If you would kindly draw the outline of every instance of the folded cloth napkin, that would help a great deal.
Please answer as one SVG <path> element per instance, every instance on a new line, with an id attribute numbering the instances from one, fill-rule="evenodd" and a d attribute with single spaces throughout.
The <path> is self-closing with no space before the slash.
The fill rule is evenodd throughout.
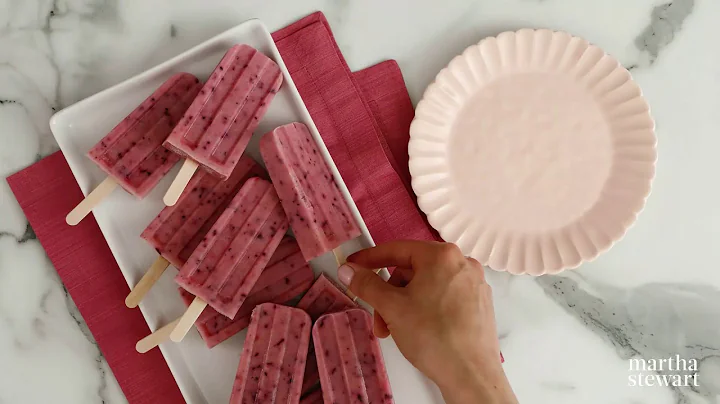
<path id="1" fill-rule="evenodd" d="M 322 14 L 316 13 L 275 33 L 274 38 L 308 107 L 376 242 L 400 238 L 433 239 L 432 233 L 417 209 L 410 190 L 407 157 L 408 128 L 414 112 L 398 66 L 394 61 L 384 62 L 354 74 L 350 73 Z M 150 332 L 139 310 L 128 310 L 123 304 L 128 287 L 94 219 L 90 216 L 73 228 L 65 224 L 65 216 L 83 197 L 63 155 L 59 151 L 7 179 L 36 234 L 90 329 L 125 395 L 130 403 L 178 403 L 184 401 L 159 349 L 140 355 L 135 352 L 134 344 Z M 314 80 L 322 76 L 322 84 Z"/>
<path id="2" fill-rule="evenodd" d="M 129 403 L 180 403 L 184 401 L 172 375 L 159 350 L 154 350 L 142 355 L 135 351 L 135 343 L 150 332 L 139 310 L 130 310 L 123 304 L 129 288 L 93 216 L 88 217 L 76 226 L 67 226 L 65 216 L 83 199 L 83 195 L 63 155 L 58 152 L 8 178 L 8 182 L 36 235 L 42 245 L 99 346 Z"/>
<path id="3" fill-rule="evenodd" d="M 407 165 L 407 132 L 401 133 L 396 129 L 409 126 L 411 103 L 399 72 L 393 80 L 391 70 L 399 71 L 393 62 L 385 63 L 359 75 L 365 85 L 365 92 L 349 69 L 332 35 L 327 22 L 322 13 L 316 13 L 272 34 L 286 65 L 375 242 L 379 243 L 397 239 L 418 239 L 431 240 L 435 237 L 417 207 L 409 187 L 409 174 L 400 164 Z M 378 107 L 386 106 L 381 97 L 386 93 L 405 100 L 390 110 L 383 111 L 383 117 L 378 119 L 373 116 L 371 105 Z M 385 73 L 388 77 L 379 76 L 376 80 L 387 88 L 375 87 L 376 91 L 367 91 L 375 78 L 369 76 L 374 72 Z M 378 122 L 382 122 L 394 134 L 384 135 Z M 377 98 L 370 102 L 363 97 L 368 94 Z M 397 97 L 399 91 L 405 92 L 403 97 Z"/>

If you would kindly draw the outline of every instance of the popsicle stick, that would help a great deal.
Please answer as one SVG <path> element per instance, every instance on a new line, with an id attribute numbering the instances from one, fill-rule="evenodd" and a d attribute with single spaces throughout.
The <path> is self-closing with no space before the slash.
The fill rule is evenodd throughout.
<path id="1" fill-rule="evenodd" d="M 174 206 L 193 175 L 199 166 L 198 163 L 191 159 L 185 159 L 183 165 L 163 198 L 165 205 L 170 206 Z"/>
<path id="2" fill-rule="evenodd" d="M 182 341 L 185 336 L 189 331 L 207 305 L 206 301 L 196 296 L 192 303 L 188 307 L 186 311 L 179 320 L 178 323 L 171 332 L 170 337 L 173 341 L 178 342 Z"/>
<path id="3" fill-rule="evenodd" d="M 340 247 L 338 247 L 332 250 L 332 251 L 334 255 L 338 268 L 339 267 L 345 263 L 346 263 L 347 259 L 343 252 L 341 251 Z"/>
<path id="4" fill-rule="evenodd" d="M 160 255 L 131 291 L 125 299 L 125 303 L 128 308 L 135 308 L 161 276 L 168 267 L 170 262 Z"/>
<path id="5" fill-rule="evenodd" d="M 180 317 L 172 322 L 162 327 L 151 334 L 140 340 L 136 344 L 136 351 L 140 353 L 145 353 L 162 343 L 168 340 L 172 331 L 180 321 Z"/>
<path id="6" fill-rule="evenodd" d="M 119 184 L 111 177 L 106 177 L 97 187 L 66 216 L 66 223 L 72 226 L 77 225 L 83 218 L 89 214 L 91 210 L 113 191 Z"/>

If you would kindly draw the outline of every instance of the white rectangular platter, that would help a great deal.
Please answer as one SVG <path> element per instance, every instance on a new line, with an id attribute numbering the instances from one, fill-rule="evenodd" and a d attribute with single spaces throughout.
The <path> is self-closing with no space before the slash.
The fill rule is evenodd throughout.
<path id="1" fill-rule="evenodd" d="M 205 81 L 225 52 L 234 44 L 243 43 L 253 46 L 277 62 L 283 72 L 284 83 L 254 135 L 247 152 L 259 162 L 258 142 L 261 135 L 280 125 L 296 121 L 303 122 L 309 127 L 362 231 L 362 236 L 343 244 L 343 251 L 347 254 L 373 245 L 372 239 L 307 110 L 268 31 L 259 20 L 250 20 L 211 39 L 166 62 L 115 86 L 66 108 L 53 116 L 50 123 L 51 129 L 85 196 L 106 177 L 85 155 L 99 140 L 172 74 L 183 71 L 194 74 Z M 135 285 L 156 257 L 156 252 L 138 236 L 163 207 L 162 197 L 180 167 L 175 167 L 144 200 L 139 200 L 118 188 L 94 212 L 95 217 L 128 284 Z M 182 343 L 165 342 L 160 348 L 187 402 L 192 404 L 228 402 L 245 336 L 244 331 L 209 351 L 197 332 L 192 331 Z M 391 338 L 381 342 L 396 403 L 443 403 L 433 384 L 418 372 L 404 359 Z M 141 304 L 140 308 L 150 328 L 155 330 L 181 315 L 185 308 L 179 296 L 173 278 L 178 271 L 170 267 Z M 334 257 L 329 253 L 310 262 L 316 273 L 324 272 L 333 278 L 337 275 Z M 385 270 L 381 275 L 388 278 Z"/>

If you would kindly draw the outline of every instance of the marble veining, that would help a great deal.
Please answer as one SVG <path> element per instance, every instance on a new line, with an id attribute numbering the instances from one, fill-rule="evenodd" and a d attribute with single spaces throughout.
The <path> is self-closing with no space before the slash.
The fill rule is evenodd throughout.
<path id="1" fill-rule="evenodd" d="M 708 375 L 704 372 L 714 373 L 714 369 L 703 366 L 704 361 L 720 359 L 720 326 L 716 323 L 720 315 L 720 290 L 703 285 L 691 284 L 672 284 L 650 283 L 639 287 L 627 289 L 613 287 L 599 282 L 589 282 L 576 272 L 563 276 L 549 276 L 538 278 L 538 283 L 545 293 L 586 326 L 613 346 L 620 357 L 628 360 L 637 356 L 648 358 L 668 358 L 677 354 L 684 359 L 695 359 L 698 363 L 698 379 L 717 377 Z M 678 403 L 692 403 L 694 399 L 714 399 L 720 392 L 715 385 L 704 383 L 697 387 L 672 387 Z M 683 372 L 667 372 L 663 373 L 683 374 Z"/>
<path id="2" fill-rule="evenodd" d="M 720 395 L 720 274 L 714 267 L 720 260 L 720 191 L 707 180 L 719 171 L 716 108 L 720 105 L 719 56 L 713 47 L 720 10 L 720 2 L 709 0 L 457 0 L 439 3 L 431 0 L 309 0 L 301 2 L 286 0 L 218 0 L 210 4 L 201 0 L 0 0 L 0 177 L 4 177 L 57 150 L 47 120 L 56 111 L 157 64 L 246 19 L 258 17 L 274 30 L 316 10 L 324 10 L 351 69 L 358 70 L 390 57 L 399 60 L 412 100 L 416 103 L 439 69 L 466 47 L 489 35 L 524 27 L 560 29 L 582 36 L 616 56 L 632 73 L 647 96 L 657 122 L 660 158 L 653 193 L 636 225 L 609 253 L 571 273 L 535 278 L 488 272 L 488 281 L 493 285 L 499 334 L 509 376 L 522 403 L 556 403 L 718 404 Z M 126 401 L 75 305 L 58 278 L 4 180 L 0 182 L 0 403 L 122 403 Z M 628 387 L 628 361 L 633 358 L 658 359 L 677 355 L 698 360 L 698 387 Z"/>
<path id="3" fill-rule="evenodd" d="M 683 22 L 691 13 L 695 5 L 695 0 L 677 0 L 656 6 L 653 10 L 651 16 L 651 21 L 647 28 L 638 36 L 635 42 L 636 46 L 641 50 L 648 52 L 650 57 L 649 62 L 652 63 L 657 59 L 662 48 L 668 45 L 674 38 L 676 34 L 682 27 Z"/>

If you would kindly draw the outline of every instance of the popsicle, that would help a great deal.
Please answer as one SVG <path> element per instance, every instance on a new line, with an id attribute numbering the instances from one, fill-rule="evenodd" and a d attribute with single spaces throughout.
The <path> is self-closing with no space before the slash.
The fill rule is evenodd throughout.
<path id="1" fill-rule="evenodd" d="M 360 231 L 334 179 L 330 170 L 305 124 L 295 122 L 279 127 L 263 136 L 260 142 L 260 151 L 288 218 L 291 227 L 306 260 L 310 260 L 329 251 L 334 250 L 344 242 L 360 235 Z"/>
<path id="2" fill-rule="evenodd" d="M 109 176 L 99 185 L 79 204 L 67 215 L 66 222 L 71 225 L 77 224 L 101 201 L 119 185 L 127 191 L 139 198 L 144 198 L 180 158 L 161 146 L 200 90 L 202 85 L 196 77 L 188 73 L 177 73 L 165 82 L 118 124 L 88 152 L 88 157 L 100 167 Z"/>
<path id="3" fill-rule="evenodd" d="M 294 239 L 286 235 L 267 265 L 233 321 L 211 308 L 206 308 L 195 324 L 210 349 L 248 326 L 253 308 L 261 303 L 268 303 L 285 304 L 302 293 L 308 290 L 314 279 L 314 273 L 304 260 Z M 194 297 L 188 292 L 183 289 L 181 293 L 186 305 L 189 305 Z"/>
<path id="4" fill-rule="evenodd" d="M 164 200 L 167 205 L 173 205 L 199 165 L 220 179 L 227 179 L 244 151 L 253 133 L 280 87 L 283 79 L 281 70 L 275 62 L 257 50 L 247 45 L 241 44 L 231 47 L 216 67 L 180 122 L 164 143 L 165 147 L 173 151 L 186 159 L 180 172 L 166 194 Z"/>
<path id="5" fill-rule="evenodd" d="M 262 403 L 266 404 L 283 403 L 299 403 L 303 371 L 308 350 L 311 326 L 310 318 L 303 310 L 269 303 L 258 305 L 253 312 L 250 326 L 243 349 L 229 404 L 250 403 Z"/>
<path id="6" fill-rule="evenodd" d="M 263 177 L 267 174 L 251 157 L 242 156 L 228 180 L 222 181 L 204 171 L 196 172 L 176 205 L 164 208 L 140 236 L 156 249 L 159 256 L 124 301 L 128 308 L 136 307 L 157 280 L 171 264 L 180 269 L 246 180 L 253 176 Z"/>
<path id="7" fill-rule="evenodd" d="M 287 220 L 281 206 L 272 184 L 261 178 L 249 178 L 183 266 L 175 279 L 178 284 L 196 297 L 171 334 L 171 339 L 177 342 L 181 340 L 197 319 L 205 307 L 209 304 L 220 313 L 230 318 L 234 318 L 278 246 L 288 228 Z"/>
<path id="8" fill-rule="evenodd" d="M 252 311 L 258 304 L 270 302 L 280 304 L 287 303 L 307 290 L 312 285 L 314 278 L 314 273 L 304 260 L 297 244 L 293 238 L 285 236 L 234 319 L 230 319 L 219 313 L 210 307 L 205 309 L 195 323 L 197 329 L 210 349 L 246 328 L 249 324 Z M 136 345 L 137 352 L 144 353 L 170 338 L 170 333 L 179 320 L 172 322 L 170 327 L 165 326 L 139 341 Z M 194 299 L 193 295 L 179 287 L 181 296 L 186 305 L 190 305 Z"/>
<path id="9" fill-rule="evenodd" d="M 309 314 L 313 322 L 324 314 L 336 312 L 353 308 L 357 308 L 356 304 L 336 286 L 322 273 L 296 306 Z M 304 394 L 313 389 L 320 381 L 316 360 L 313 347 L 311 346 L 304 375 L 302 392 Z"/>
<path id="10" fill-rule="evenodd" d="M 386 404 L 394 402 L 379 342 L 372 332 L 372 316 L 363 309 L 352 309 L 345 311 L 323 315 L 315 323 L 312 334 L 320 376 L 323 395 L 325 403 L 346 404 L 354 403 L 373 404 Z"/>

